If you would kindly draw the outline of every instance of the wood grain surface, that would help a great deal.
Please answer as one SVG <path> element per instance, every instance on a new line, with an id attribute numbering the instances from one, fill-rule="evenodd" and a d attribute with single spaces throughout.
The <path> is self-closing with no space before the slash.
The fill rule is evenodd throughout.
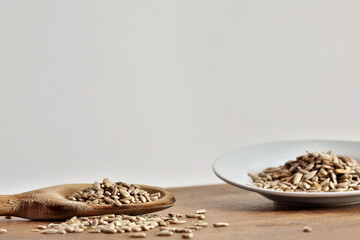
<path id="1" fill-rule="evenodd" d="M 179 188 L 169 189 L 175 194 L 177 201 L 173 207 L 159 213 L 166 214 L 170 212 L 189 213 L 201 208 L 207 209 L 206 220 L 211 225 L 195 232 L 193 240 L 204 239 L 297 239 L 357 239 L 360 233 L 360 205 L 325 208 L 304 208 L 281 205 L 276 204 L 255 193 L 250 192 L 228 185 L 213 185 L 206 186 Z M 18 218 L 6 219 L 1 216 L 0 223 L 0 228 L 5 228 L 9 231 L 4 234 L 0 234 L 0 239 L 13 240 L 25 239 L 29 240 L 38 239 L 74 239 L 85 240 L 98 239 L 102 240 L 107 239 L 130 239 L 127 233 L 110 235 L 106 234 L 75 233 L 63 235 L 48 235 L 32 232 L 30 230 L 40 224 L 47 224 L 50 222 L 36 222 L 25 220 Z M 146 239 L 181 239 L 181 234 L 176 234 L 170 237 L 161 237 L 154 235 L 158 230 L 156 229 L 148 232 Z M 214 228 L 211 224 L 218 221 L 231 223 L 230 227 L 222 228 Z M 313 231 L 309 233 L 302 232 L 305 225 L 312 227 Z M 188 219 L 188 224 L 195 220 Z"/>

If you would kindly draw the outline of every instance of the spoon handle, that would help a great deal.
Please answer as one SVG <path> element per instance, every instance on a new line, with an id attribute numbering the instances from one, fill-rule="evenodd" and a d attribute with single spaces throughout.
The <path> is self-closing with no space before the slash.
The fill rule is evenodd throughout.
<path id="1" fill-rule="evenodd" d="M 17 205 L 17 201 L 15 197 L 11 195 L 0 195 L 0 216 L 12 216 Z"/>

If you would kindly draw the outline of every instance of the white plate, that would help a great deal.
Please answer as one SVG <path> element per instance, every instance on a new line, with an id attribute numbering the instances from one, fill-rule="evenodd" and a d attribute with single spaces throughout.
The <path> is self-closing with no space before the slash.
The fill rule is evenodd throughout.
<path id="1" fill-rule="evenodd" d="M 304 205 L 325 206 L 346 205 L 360 203 L 360 191 L 316 193 L 288 192 L 282 192 L 258 188 L 252 185 L 252 180 L 247 173 L 257 173 L 268 167 L 272 167 L 282 165 L 289 160 L 294 160 L 297 156 L 306 154 L 306 150 L 322 152 L 331 150 L 336 154 L 350 156 L 359 162 L 360 158 L 360 142 L 350 141 L 322 140 L 300 140 L 298 141 L 289 141 L 269 143 L 251 146 L 239 149 L 226 154 L 217 159 L 213 165 L 213 170 L 218 177 L 228 183 L 241 188 L 256 192 L 271 200 L 288 204 Z"/>

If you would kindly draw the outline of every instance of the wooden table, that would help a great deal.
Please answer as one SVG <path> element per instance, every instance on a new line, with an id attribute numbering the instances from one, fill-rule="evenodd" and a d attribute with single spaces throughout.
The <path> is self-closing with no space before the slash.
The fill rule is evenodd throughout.
<path id="1" fill-rule="evenodd" d="M 206 239 L 215 239 L 219 240 L 230 239 L 310 239 L 357 239 L 360 233 L 360 214 L 359 216 L 360 205 L 326 208 L 298 208 L 275 204 L 271 201 L 257 194 L 227 185 L 213 185 L 206 186 L 179 188 L 171 189 L 177 199 L 175 206 L 160 213 L 163 214 L 170 212 L 189 213 L 201 208 L 207 209 L 206 220 L 211 225 L 196 232 L 193 239 L 197 240 Z M 88 240 L 95 239 L 130 239 L 128 234 L 91 234 L 86 232 L 82 233 L 48 235 L 32 232 L 30 230 L 40 224 L 48 224 L 48 222 L 35 222 L 17 218 L 7 219 L 0 217 L 0 228 L 5 228 L 9 231 L 4 234 L 0 234 L 0 239 L 13 240 L 18 240 L 25 239 L 29 240 L 36 239 L 84 239 Z M 181 239 L 181 234 L 176 234 L 170 237 L 159 237 L 154 234 L 159 230 L 153 230 L 147 233 L 147 239 Z M 228 222 L 232 226 L 223 228 L 214 228 L 211 224 L 217 221 Z M 313 231 L 309 233 L 302 232 L 305 225 L 312 227 Z M 188 223 L 193 221 L 188 219 Z"/>

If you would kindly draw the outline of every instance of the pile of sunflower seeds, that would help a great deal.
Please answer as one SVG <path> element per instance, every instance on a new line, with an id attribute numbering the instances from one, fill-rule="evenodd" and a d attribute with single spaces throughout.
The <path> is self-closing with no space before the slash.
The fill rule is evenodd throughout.
<path id="1" fill-rule="evenodd" d="M 256 186 L 261 188 L 278 191 L 293 192 L 338 192 L 360 190 L 360 164 L 351 157 L 333 154 L 331 150 L 325 153 L 313 152 L 309 152 L 305 155 L 299 156 L 295 160 L 291 160 L 281 166 L 268 168 L 257 174 L 258 175 L 249 174 Z"/>
<path id="2" fill-rule="evenodd" d="M 106 178 L 101 183 L 95 182 L 91 188 L 80 190 L 67 196 L 69 200 L 84 202 L 91 204 L 95 204 L 110 205 L 120 206 L 123 204 L 138 203 L 142 203 L 155 201 L 162 197 L 160 192 L 151 194 L 135 185 L 131 185 L 123 182 L 117 182 L 115 183 Z"/>
<path id="3" fill-rule="evenodd" d="M 47 226 L 43 225 L 39 225 L 36 229 L 32 229 L 33 232 L 40 232 L 44 234 L 55 234 L 78 233 L 84 232 L 93 233 L 104 233 L 108 234 L 129 233 L 129 236 L 133 238 L 143 238 L 147 236 L 145 232 L 158 227 L 161 230 L 155 235 L 160 236 L 171 236 L 175 233 L 180 233 L 184 239 L 188 239 L 193 237 L 195 231 L 208 226 L 208 223 L 204 221 L 199 221 L 198 216 L 196 221 L 191 223 L 190 225 L 177 227 L 179 225 L 187 223 L 186 219 L 182 214 L 176 213 L 170 213 L 166 216 L 152 214 L 148 214 L 139 216 L 119 215 L 110 214 L 108 215 L 85 217 L 74 217 L 62 223 L 51 223 Z M 229 223 L 213 223 L 214 227 L 224 227 L 229 226 Z M 197 216 L 205 214 L 205 210 L 201 209 L 200 213 L 195 213 Z"/>

